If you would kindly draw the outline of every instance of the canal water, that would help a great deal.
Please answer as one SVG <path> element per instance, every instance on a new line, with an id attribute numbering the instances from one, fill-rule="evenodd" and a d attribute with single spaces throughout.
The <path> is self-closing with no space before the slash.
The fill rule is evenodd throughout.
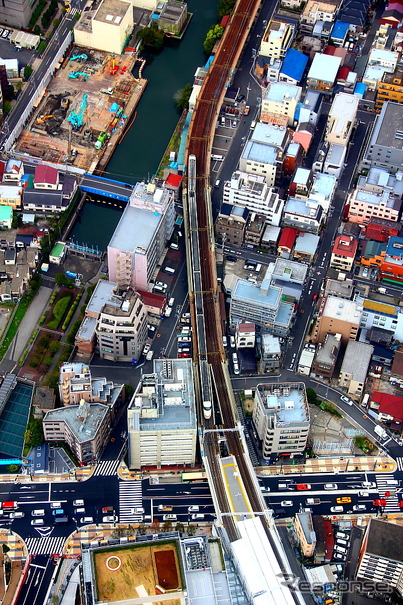
<path id="1" fill-rule="evenodd" d="M 217 21 L 217 3 L 213 0 L 188 0 L 188 10 L 193 16 L 181 42 L 167 37 L 162 51 L 154 57 L 147 57 L 147 63 L 142 75 L 148 80 L 148 84 L 137 108 L 137 118 L 115 151 L 105 171 L 106 177 L 131 183 L 150 178 L 155 174 L 180 116 L 174 100 L 174 94 L 188 83 L 192 84 L 196 68 L 204 64 L 206 59 L 203 49 L 203 42 L 209 27 Z M 79 221 L 74 225 L 71 236 L 77 242 L 90 244 L 105 250 L 121 215 L 123 209 L 105 204 L 86 203 L 81 212 Z"/>

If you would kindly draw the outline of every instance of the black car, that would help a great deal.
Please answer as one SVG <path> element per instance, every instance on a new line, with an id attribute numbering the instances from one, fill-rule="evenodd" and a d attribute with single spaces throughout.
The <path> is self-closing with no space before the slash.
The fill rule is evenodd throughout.
<path id="1" fill-rule="evenodd" d="M 234 256 L 227 255 L 226 257 L 225 257 L 228 262 L 236 262 L 237 260 L 238 259 Z"/>
<path id="2" fill-rule="evenodd" d="M 237 99 L 239 102 L 243 101 L 245 97 L 243 94 L 240 94 Z"/>

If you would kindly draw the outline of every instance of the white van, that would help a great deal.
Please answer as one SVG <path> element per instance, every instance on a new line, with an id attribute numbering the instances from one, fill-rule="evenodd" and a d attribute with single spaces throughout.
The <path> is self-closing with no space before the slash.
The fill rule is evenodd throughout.
<path id="1" fill-rule="evenodd" d="M 50 504 L 50 508 L 53 509 L 61 509 L 62 507 L 62 503 L 60 502 L 51 502 Z"/>
<path id="2" fill-rule="evenodd" d="M 175 298 L 173 297 L 169 299 L 168 305 L 169 307 L 173 307 L 173 306 L 175 302 Z"/>
<path id="3" fill-rule="evenodd" d="M 386 486 L 399 486 L 399 481 L 397 480 L 386 480 Z"/>
<path id="4" fill-rule="evenodd" d="M 170 249 L 177 250 L 179 250 L 179 245 L 177 243 L 173 242 L 170 245 Z"/>
<path id="5" fill-rule="evenodd" d="M 199 506 L 197 505 L 192 505 L 188 507 L 188 512 L 199 512 Z"/>
<path id="6" fill-rule="evenodd" d="M 165 266 L 163 269 L 163 271 L 169 274 L 173 275 L 175 273 L 175 269 L 172 268 L 168 266 Z"/>
<path id="7" fill-rule="evenodd" d="M 191 520 L 203 520 L 204 518 L 204 514 L 192 514 L 191 518 L 193 519 Z"/>
<path id="8" fill-rule="evenodd" d="M 177 519 L 177 515 L 173 514 L 167 514 L 163 515 L 163 520 L 166 521 L 176 521 Z"/>
<path id="9" fill-rule="evenodd" d="M 45 516 L 45 510 L 43 509 L 36 509 L 31 512 L 31 515 L 34 517 L 41 517 Z"/>

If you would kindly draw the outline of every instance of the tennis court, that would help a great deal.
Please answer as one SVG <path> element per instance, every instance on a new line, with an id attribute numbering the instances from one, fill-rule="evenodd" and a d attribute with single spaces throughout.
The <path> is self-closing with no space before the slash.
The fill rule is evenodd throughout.
<path id="1" fill-rule="evenodd" d="M 21 458 L 23 452 L 24 436 L 29 415 L 33 388 L 31 386 L 17 382 L 15 388 L 11 391 L 0 418 L 0 455 L 7 457 Z"/>

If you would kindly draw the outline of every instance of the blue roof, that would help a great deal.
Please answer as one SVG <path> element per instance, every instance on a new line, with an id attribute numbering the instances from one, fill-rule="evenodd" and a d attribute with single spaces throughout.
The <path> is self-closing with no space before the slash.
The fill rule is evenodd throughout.
<path id="1" fill-rule="evenodd" d="M 355 87 L 354 92 L 355 94 L 356 92 L 359 93 L 364 94 L 366 90 L 366 84 L 365 84 L 362 82 L 358 82 Z"/>
<path id="2" fill-rule="evenodd" d="M 349 27 L 349 23 L 340 21 L 335 21 L 331 34 L 331 38 L 344 41 L 345 38 L 347 34 Z"/>
<path id="3" fill-rule="evenodd" d="M 302 53 L 292 48 L 289 48 L 286 53 L 281 70 L 281 73 L 299 82 L 302 78 L 304 72 L 308 61 L 308 57 Z"/>

